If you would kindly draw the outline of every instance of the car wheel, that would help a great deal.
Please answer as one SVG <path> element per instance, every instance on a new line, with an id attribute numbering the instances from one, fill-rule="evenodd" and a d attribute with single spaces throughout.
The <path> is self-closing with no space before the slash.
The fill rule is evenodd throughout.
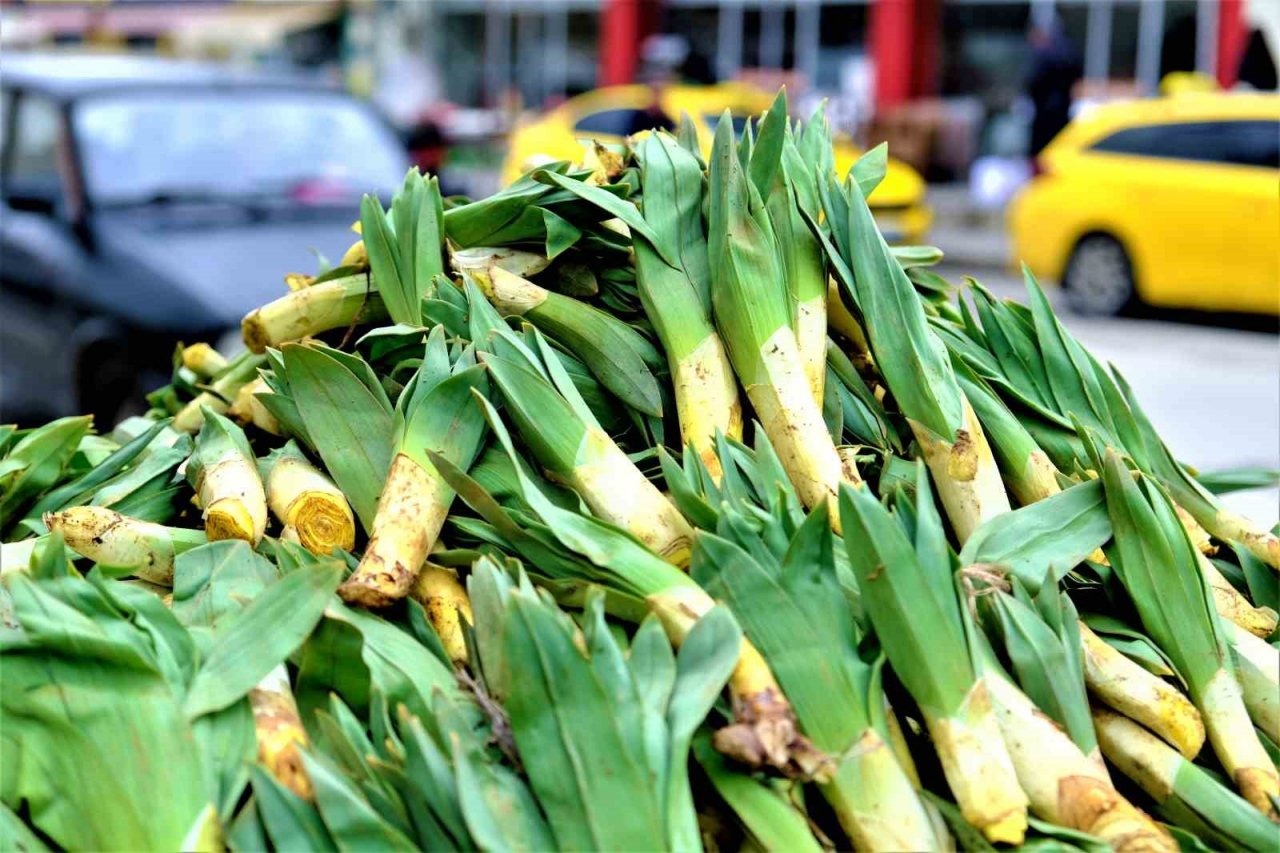
<path id="1" fill-rule="evenodd" d="M 1067 304 L 1075 312 L 1088 315 L 1109 316 L 1120 314 L 1133 307 L 1138 302 L 1131 262 L 1123 246 L 1115 238 L 1101 234 L 1094 234 L 1085 237 L 1077 244 L 1070 257 L 1062 283 Z"/>

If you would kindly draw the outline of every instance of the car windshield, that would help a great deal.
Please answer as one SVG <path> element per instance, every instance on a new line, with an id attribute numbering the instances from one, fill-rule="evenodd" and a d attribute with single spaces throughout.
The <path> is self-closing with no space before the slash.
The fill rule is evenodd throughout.
<path id="1" fill-rule="evenodd" d="M 301 201 L 348 198 L 363 192 L 391 193 L 402 181 L 409 162 L 394 133 L 359 103 L 339 94 L 239 90 L 200 92 L 144 92 L 95 97 L 78 105 L 73 116 L 90 197 L 99 205 L 126 205 L 169 200 L 280 196 Z"/>

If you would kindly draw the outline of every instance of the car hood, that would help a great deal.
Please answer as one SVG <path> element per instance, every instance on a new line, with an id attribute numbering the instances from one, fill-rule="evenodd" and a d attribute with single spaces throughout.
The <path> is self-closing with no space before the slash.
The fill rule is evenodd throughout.
<path id="1" fill-rule="evenodd" d="M 114 271 L 113 309 L 138 324 L 150 328 L 179 331 L 236 326 L 247 312 L 287 292 L 282 277 L 289 272 L 313 272 L 317 266 L 316 251 L 335 263 L 357 236 L 349 230 L 359 211 L 354 207 L 335 208 L 255 220 L 245 217 L 175 222 L 162 217 L 119 214 L 99 217 L 95 224 L 95 238 L 106 268 Z"/>

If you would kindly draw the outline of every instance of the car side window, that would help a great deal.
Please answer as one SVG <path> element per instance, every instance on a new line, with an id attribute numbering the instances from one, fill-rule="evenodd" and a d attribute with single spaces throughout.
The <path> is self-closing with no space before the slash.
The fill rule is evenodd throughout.
<path id="1" fill-rule="evenodd" d="M 16 126 L 14 130 L 8 164 L 10 175 L 26 182 L 45 181 L 56 182 L 58 175 L 58 138 L 61 127 L 61 115 L 56 105 L 48 99 L 24 93 L 17 103 Z"/>
<path id="2" fill-rule="evenodd" d="M 0 152 L 6 150 L 8 144 L 9 130 L 9 119 L 12 114 L 12 108 L 13 92 L 9 90 L 0 91 Z"/>
<path id="3" fill-rule="evenodd" d="M 1280 168 L 1280 123 L 1262 120 L 1227 121 L 1175 123 L 1129 128 L 1114 133 L 1095 143 L 1090 149 L 1097 151 L 1176 160 Z"/>
<path id="4" fill-rule="evenodd" d="M 585 134 L 601 134 L 615 136 L 625 136 L 655 127 L 670 130 L 673 126 L 669 118 L 638 109 L 609 109 L 589 114 L 578 120 L 574 127 L 575 131 Z"/>

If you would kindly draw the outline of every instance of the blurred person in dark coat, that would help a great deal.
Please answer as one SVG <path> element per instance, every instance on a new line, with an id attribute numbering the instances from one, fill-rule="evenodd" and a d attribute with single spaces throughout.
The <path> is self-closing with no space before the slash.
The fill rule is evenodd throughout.
<path id="1" fill-rule="evenodd" d="M 1034 110 L 1030 139 L 1030 156 L 1038 155 L 1069 121 L 1073 88 L 1082 76 L 1082 66 L 1077 49 L 1062 29 L 1057 19 L 1032 25 L 1029 37 L 1031 49 L 1029 68 L 1026 80 L 1026 89 Z"/>

